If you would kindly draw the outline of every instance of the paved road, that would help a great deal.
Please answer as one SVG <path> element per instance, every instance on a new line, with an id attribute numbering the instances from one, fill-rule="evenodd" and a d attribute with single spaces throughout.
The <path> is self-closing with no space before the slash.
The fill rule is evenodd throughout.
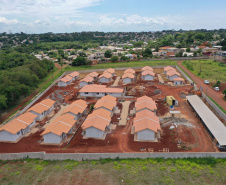
<path id="1" fill-rule="evenodd" d="M 205 84 L 202 79 L 201 79 L 188 70 L 181 64 L 182 62 L 183 61 L 179 61 L 177 64 L 188 74 L 197 85 L 198 87 L 202 86 L 203 88 L 203 92 L 209 96 L 216 102 L 225 110 L 226 110 L 226 103 L 223 99 L 224 95 L 219 92 L 215 91 L 213 88 L 208 85 Z"/>

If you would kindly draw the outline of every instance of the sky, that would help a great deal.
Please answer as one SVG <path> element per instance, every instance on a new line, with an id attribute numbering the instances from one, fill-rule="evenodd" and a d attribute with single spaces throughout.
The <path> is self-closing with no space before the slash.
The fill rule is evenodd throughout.
<path id="1" fill-rule="evenodd" d="M 182 29 L 186 30 L 205 29 L 215 29 L 226 28 L 226 0 L 219 0 L 215 1 L 211 0 L 189 0 L 185 1 L 173 0 L 0 0 L 0 32 L 16 33 L 20 32 L 24 32 L 29 34 L 34 33 L 43 33 L 50 32 L 57 33 L 89 31 L 119 32 L 160 31 L 169 29 L 173 29 L 177 30 Z"/>

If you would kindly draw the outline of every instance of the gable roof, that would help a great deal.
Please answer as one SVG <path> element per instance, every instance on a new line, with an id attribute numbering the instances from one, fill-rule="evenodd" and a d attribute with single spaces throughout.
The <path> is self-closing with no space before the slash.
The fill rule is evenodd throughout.
<path id="1" fill-rule="evenodd" d="M 105 70 L 105 72 L 112 73 L 110 74 L 115 73 L 115 70 L 112 68 L 108 68 L 110 69 Z"/>
<path id="2" fill-rule="evenodd" d="M 79 73 L 76 71 L 75 71 L 71 73 L 70 72 L 69 76 L 74 77 L 79 76 Z"/>
<path id="3" fill-rule="evenodd" d="M 166 73 L 169 77 L 170 76 L 176 75 L 181 76 L 178 72 L 174 70 L 171 70 Z"/>
<path id="4" fill-rule="evenodd" d="M 61 136 L 63 132 L 67 134 L 73 126 L 74 125 L 76 121 L 74 120 L 74 116 L 73 116 L 69 114 L 65 114 L 60 116 L 53 122 L 53 123 L 49 125 L 41 135 L 44 135 L 51 132 L 52 133 L 57 134 L 55 135 Z"/>
<path id="5" fill-rule="evenodd" d="M 44 112 L 45 111 L 46 111 L 52 107 L 55 103 L 56 102 L 48 98 L 44 100 L 43 100 L 39 103 L 33 106 L 29 109 L 28 108 L 28 112 L 33 111 L 40 114 Z"/>
<path id="6" fill-rule="evenodd" d="M 38 116 L 29 112 L 25 112 L 25 113 L 13 119 L 13 120 L 6 124 L 1 127 L 0 126 L 0 131 L 4 130 L 13 134 L 15 134 L 22 129 L 28 128 L 27 127 L 31 124 L 32 124 L 34 120 L 34 119 Z"/>
<path id="7" fill-rule="evenodd" d="M 145 101 L 141 102 L 138 103 L 137 101 L 135 104 L 136 111 L 138 111 L 144 109 L 148 109 L 152 111 L 156 110 L 157 108 L 155 104 Z"/>
<path id="8" fill-rule="evenodd" d="M 135 76 L 131 73 L 125 73 L 122 77 L 122 79 L 127 78 L 135 79 L 134 78 Z"/>
<path id="9" fill-rule="evenodd" d="M 166 66 L 165 68 L 164 66 L 164 71 L 176 70 L 174 68 L 170 66 Z"/>
<path id="10" fill-rule="evenodd" d="M 160 131 L 161 129 L 160 124 L 153 121 L 147 118 L 145 118 L 143 119 L 138 121 L 133 124 L 135 129 L 135 133 L 146 129 L 153 130 L 151 131 L 157 132 L 158 130 Z"/>
<path id="11" fill-rule="evenodd" d="M 149 70 L 153 71 L 153 67 L 152 69 L 150 66 L 146 66 L 142 68 L 142 71 Z"/>
<path id="12" fill-rule="evenodd" d="M 79 113 L 83 113 L 84 111 L 87 107 L 88 106 L 84 100 L 78 100 L 74 102 L 70 105 L 70 106 L 63 111 L 63 114 L 70 112 L 77 115 Z"/>
<path id="13" fill-rule="evenodd" d="M 175 53 L 173 52 L 167 52 L 167 56 L 175 56 Z"/>
<path id="14" fill-rule="evenodd" d="M 106 96 L 102 98 L 97 101 L 94 107 L 96 109 L 103 107 L 108 109 L 111 110 L 116 106 L 116 98 L 111 98 L 113 97 L 109 95 L 107 96 Z"/>
<path id="15" fill-rule="evenodd" d="M 148 75 L 155 76 L 155 73 L 153 71 L 149 70 L 146 70 L 142 72 L 142 76 Z"/>
<path id="16" fill-rule="evenodd" d="M 112 77 L 112 75 L 110 73 L 106 72 L 103 73 L 103 74 L 99 76 L 99 79 L 103 77 L 107 78 L 108 79 Z"/>
<path id="17" fill-rule="evenodd" d="M 86 119 L 82 125 L 82 128 L 85 129 L 92 127 L 96 128 L 102 131 L 105 131 L 107 125 L 108 126 L 110 123 L 110 121 L 103 118 L 99 116 L 95 116 L 89 119 Z"/>
<path id="18" fill-rule="evenodd" d="M 159 48 L 160 50 L 163 49 L 169 49 L 174 47 L 166 46 L 165 47 L 161 47 Z"/>
<path id="19" fill-rule="evenodd" d="M 150 97 L 146 96 L 142 96 L 142 97 L 137 98 L 137 103 L 145 101 L 155 104 L 155 101 Z"/>
<path id="20" fill-rule="evenodd" d="M 104 85 L 100 85 L 92 84 L 90 85 L 86 85 L 78 92 L 94 92 L 99 93 L 97 92 L 102 93 L 123 93 L 123 89 L 119 88 L 109 88 Z"/>
<path id="21" fill-rule="evenodd" d="M 91 114 L 85 119 L 89 119 L 95 117 L 101 117 L 102 118 L 110 121 L 111 119 L 111 112 L 105 109 L 101 108 L 101 109 L 94 110 L 92 114 Z"/>
<path id="22" fill-rule="evenodd" d="M 93 82 L 94 81 L 93 77 L 89 76 L 86 76 L 86 77 L 80 80 L 79 82 L 88 82 L 86 83 L 90 82 Z"/>
<path id="23" fill-rule="evenodd" d="M 126 70 L 125 69 L 124 74 L 126 73 L 130 73 L 135 74 L 135 70 L 134 70 L 130 68 Z"/>
<path id="24" fill-rule="evenodd" d="M 97 77 L 99 74 L 97 72 L 93 72 L 91 73 L 90 73 L 86 76 Z"/>
<path id="25" fill-rule="evenodd" d="M 134 119 L 134 122 L 136 122 L 145 118 L 147 118 L 159 124 L 160 124 L 159 119 L 154 113 L 155 112 L 151 112 L 147 110 L 143 110 L 141 111 L 136 113 L 136 115 Z"/>

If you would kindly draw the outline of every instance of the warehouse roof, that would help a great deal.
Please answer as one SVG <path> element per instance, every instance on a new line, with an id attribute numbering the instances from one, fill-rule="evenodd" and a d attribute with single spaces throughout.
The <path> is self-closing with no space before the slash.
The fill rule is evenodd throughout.
<path id="1" fill-rule="evenodd" d="M 197 95 L 193 95 L 189 96 L 186 96 L 187 99 L 200 117 L 209 130 L 213 135 L 216 139 L 220 145 L 226 145 L 226 128 L 224 125 L 216 116 L 204 103 Z"/>

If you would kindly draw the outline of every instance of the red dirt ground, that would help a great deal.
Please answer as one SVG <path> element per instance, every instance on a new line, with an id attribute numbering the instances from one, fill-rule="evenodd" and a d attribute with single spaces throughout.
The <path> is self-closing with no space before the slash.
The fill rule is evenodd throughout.
<path id="1" fill-rule="evenodd" d="M 183 125 L 179 125 L 177 130 L 169 131 L 170 124 L 162 128 L 162 133 L 160 141 L 158 143 L 148 142 L 135 142 L 134 137 L 131 133 L 132 122 L 133 116 L 131 117 L 126 126 L 117 126 L 116 129 L 108 133 L 105 140 L 86 139 L 82 139 L 82 130 L 80 127 L 71 142 L 69 146 L 43 145 L 39 144 L 42 139 L 40 135 L 43 131 L 41 128 L 45 123 L 45 119 L 38 128 L 41 130 L 35 133 L 23 138 L 17 143 L 0 143 L 0 153 L 27 152 L 45 151 L 48 153 L 72 153 L 76 152 L 83 153 L 89 153 L 126 152 L 140 152 L 140 148 L 153 148 L 155 153 L 164 148 L 169 148 L 170 152 L 186 151 L 177 147 L 177 143 L 179 138 L 182 140 L 182 144 L 192 149 L 188 151 L 205 152 L 212 152 L 216 151 L 215 147 L 206 131 L 198 119 L 192 111 L 191 107 L 187 104 L 181 96 L 180 92 L 190 93 L 194 88 L 191 86 L 175 87 L 156 84 L 154 86 L 162 92 L 152 97 L 157 103 L 158 110 L 157 111 L 157 115 L 163 117 L 168 111 L 168 107 L 163 100 L 167 95 L 173 95 L 179 102 L 179 106 L 174 109 L 179 110 L 184 116 L 194 127 L 188 127 Z M 39 101 L 45 98 L 57 90 L 72 91 L 74 95 L 79 90 L 75 87 L 78 82 L 65 88 L 53 87 L 46 93 L 43 96 Z M 72 97 L 69 95 L 65 97 L 66 102 L 70 103 L 77 99 L 77 95 Z M 97 100 L 91 98 L 87 98 L 87 102 L 94 105 Z M 112 117 L 113 124 L 117 124 L 119 115 Z M 149 85 L 145 85 L 148 90 L 145 92 L 149 93 L 153 85 Z M 133 109 L 134 103 L 132 103 L 130 109 Z M 131 98 L 131 100 L 135 100 L 137 98 Z M 118 106 L 120 110 L 122 106 Z"/>
<path id="2" fill-rule="evenodd" d="M 182 61 L 179 61 L 177 64 L 188 74 L 197 85 L 198 87 L 202 86 L 203 88 L 203 92 L 207 93 L 208 97 L 209 96 L 216 102 L 225 110 L 226 110 L 226 103 L 223 99 L 224 96 L 221 91 L 218 92 L 213 89 L 210 85 L 206 85 L 203 80 L 198 77 L 191 72 L 182 65 Z"/>

